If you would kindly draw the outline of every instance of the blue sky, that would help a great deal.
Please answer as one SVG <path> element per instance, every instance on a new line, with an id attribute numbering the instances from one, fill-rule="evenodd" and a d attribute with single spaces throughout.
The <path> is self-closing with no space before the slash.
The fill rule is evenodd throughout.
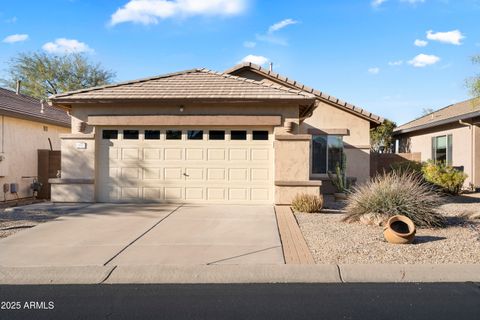
<path id="1" fill-rule="evenodd" d="M 41 50 L 59 54 L 69 51 L 84 51 L 95 61 L 116 72 L 118 81 L 133 79 L 197 67 L 205 67 L 220 71 L 227 69 L 248 56 L 256 62 L 273 61 L 275 71 L 397 122 L 401 124 L 420 115 L 423 108 L 438 108 L 469 98 L 464 79 L 480 72 L 479 67 L 471 64 L 470 57 L 480 53 L 480 0 L 377 0 L 305 1 L 241 0 L 124 0 L 104 1 L 68 0 L 14 1 L 0 0 L 0 77 L 4 76 L 9 60 L 18 53 Z"/>

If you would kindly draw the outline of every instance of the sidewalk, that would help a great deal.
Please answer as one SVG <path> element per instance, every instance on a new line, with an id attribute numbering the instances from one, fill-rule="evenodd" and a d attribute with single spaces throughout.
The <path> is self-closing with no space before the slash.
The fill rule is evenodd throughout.
<path id="1" fill-rule="evenodd" d="M 6 285 L 41 284 L 131 284 L 150 283 L 156 284 L 233 283 L 398 283 L 421 282 L 480 282 L 480 264 L 466 265 L 457 265 L 450 265 L 192 265 L 161 265 L 139 266 L 94 266 L 72 267 L 0 267 L 0 284 Z"/>

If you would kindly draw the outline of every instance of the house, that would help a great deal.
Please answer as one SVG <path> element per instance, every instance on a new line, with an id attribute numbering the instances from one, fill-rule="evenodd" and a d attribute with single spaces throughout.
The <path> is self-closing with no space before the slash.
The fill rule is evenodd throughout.
<path id="1" fill-rule="evenodd" d="M 53 95 L 50 100 L 53 105 L 68 110 L 72 117 L 72 132 L 62 136 L 62 177 L 52 180 L 52 201 L 78 202 L 116 202 L 149 201 L 203 203 L 267 204 L 289 204 L 296 194 L 302 192 L 317 194 L 328 191 L 327 171 L 333 169 L 345 151 L 347 159 L 347 174 L 361 182 L 369 178 L 369 130 L 382 122 L 382 118 L 252 64 L 242 64 L 224 73 L 201 69 L 196 69 L 144 79 Z"/>
<path id="2" fill-rule="evenodd" d="M 60 150 L 60 134 L 70 132 L 70 119 L 65 111 L 50 106 L 38 100 L 20 93 L 0 88 L 0 105 L 1 125 L 0 134 L 1 138 L 0 153 L 0 183 L 2 187 L 3 195 L 2 200 L 8 200 L 33 196 L 33 192 L 30 188 L 34 177 L 37 177 L 38 160 L 38 149 L 55 150 Z"/>
<path id="3" fill-rule="evenodd" d="M 459 103 L 453 104 L 421 117 L 398 127 L 394 131 L 394 136 L 396 140 L 396 151 L 410 153 L 416 152 L 421 153 L 421 160 L 424 161 L 430 160 L 443 162 L 454 167 L 458 167 L 468 175 L 465 186 L 480 186 L 480 129 L 477 124 L 480 124 L 480 99 L 471 99 Z"/>

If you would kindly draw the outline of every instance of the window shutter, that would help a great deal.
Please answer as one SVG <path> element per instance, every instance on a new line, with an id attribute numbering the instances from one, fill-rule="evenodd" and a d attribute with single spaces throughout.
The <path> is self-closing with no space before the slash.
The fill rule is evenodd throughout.
<path id="1" fill-rule="evenodd" d="M 431 160 L 435 162 L 436 162 L 436 157 L 435 153 L 436 147 L 436 137 L 432 137 L 431 142 Z"/>
<path id="2" fill-rule="evenodd" d="M 452 155 L 452 135 L 450 134 L 448 135 L 447 136 L 447 165 L 451 166 L 453 162 Z"/>

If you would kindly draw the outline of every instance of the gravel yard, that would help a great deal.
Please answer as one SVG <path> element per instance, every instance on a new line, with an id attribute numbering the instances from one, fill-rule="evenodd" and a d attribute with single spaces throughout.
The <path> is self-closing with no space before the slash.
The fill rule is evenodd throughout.
<path id="1" fill-rule="evenodd" d="M 383 239 L 383 227 L 365 225 L 360 223 L 346 223 L 341 221 L 344 215 L 341 203 L 328 203 L 326 213 L 311 214 L 297 213 L 295 215 L 305 238 L 316 262 L 320 264 L 353 264 L 388 263 L 410 264 L 417 263 L 480 263 L 480 219 L 466 221 L 458 217 L 464 214 L 480 213 L 480 198 L 463 197 L 450 198 L 450 202 L 441 206 L 440 210 L 449 217 L 449 227 L 442 229 L 417 229 L 416 239 L 413 245 L 394 245 L 388 243 Z"/>

